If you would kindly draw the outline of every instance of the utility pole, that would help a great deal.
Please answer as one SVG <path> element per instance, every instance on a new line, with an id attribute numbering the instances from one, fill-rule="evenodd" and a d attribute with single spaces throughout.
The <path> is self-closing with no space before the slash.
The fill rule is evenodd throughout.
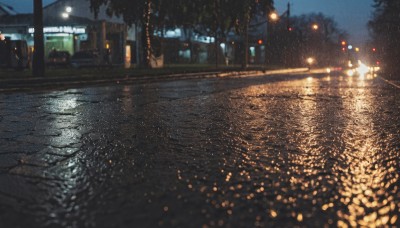
<path id="1" fill-rule="evenodd" d="M 287 7 L 287 27 L 289 32 L 292 28 L 291 27 L 290 19 L 291 11 L 290 13 L 291 7 L 290 2 L 288 2 Z"/>
<path id="2" fill-rule="evenodd" d="M 242 69 L 246 69 L 248 68 L 249 52 L 248 54 L 249 48 L 249 43 L 248 45 L 249 39 L 249 29 L 250 17 L 249 13 L 251 12 L 247 12 L 246 17 L 245 15 L 244 33 L 243 50 L 243 56 L 244 54 L 242 61 Z"/>
<path id="3" fill-rule="evenodd" d="M 33 58 L 32 73 L 34 77 L 43 77 L 45 74 L 44 52 L 44 43 L 43 22 L 43 7 L 42 0 L 33 0 L 34 2 L 34 49 Z"/>
<path id="4" fill-rule="evenodd" d="M 248 29 L 249 23 L 247 19 L 245 23 L 244 34 L 244 44 L 243 51 L 244 59 L 243 57 L 242 67 L 243 69 L 247 69 L 248 65 L 249 53 L 248 55 L 249 44 L 248 46 L 249 38 L 248 40 L 249 27 Z"/>
<path id="5" fill-rule="evenodd" d="M 214 1 L 214 10 L 215 28 L 215 39 L 214 43 L 215 53 L 215 67 L 218 68 L 218 61 L 219 47 L 218 32 L 219 24 L 219 20 L 218 13 L 220 9 L 219 10 L 219 6 L 218 1 Z"/>

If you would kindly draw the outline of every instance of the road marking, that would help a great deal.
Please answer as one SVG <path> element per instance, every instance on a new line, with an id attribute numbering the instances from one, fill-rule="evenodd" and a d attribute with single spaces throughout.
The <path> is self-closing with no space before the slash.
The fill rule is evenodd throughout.
<path id="1" fill-rule="evenodd" d="M 379 78 L 381 79 L 387 83 L 399 89 L 400 89 L 400 85 L 398 85 L 395 83 L 381 77 Z"/>

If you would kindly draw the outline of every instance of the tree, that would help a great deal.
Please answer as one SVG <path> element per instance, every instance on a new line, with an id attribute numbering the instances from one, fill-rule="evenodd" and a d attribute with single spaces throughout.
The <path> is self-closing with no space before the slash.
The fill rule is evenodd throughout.
<path id="1" fill-rule="evenodd" d="M 43 7 L 42 0 L 34 0 L 34 30 L 35 28 L 34 37 L 34 50 L 32 66 L 32 73 L 34 77 L 40 77 L 45 75 L 44 49 L 44 44 L 43 23 Z"/>
<path id="2" fill-rule="evenodd" d="M 144 57 L 142 60 L 142 65 L 145 67 L 150 67 L 150 61 L 152 53 L 152 47 L 151 43 L 153 34 L 153 26 L 151 23 L 152 17 L 155 11 L 158 7 L 161 1 L 162 0 L 137 0 L 133 1 L 129 0 L 90 0 L 91 8 L 97 17 L 100 7 L 103 5 L 107 6 L 107 14 L 110 16 L 114 15 L 118 16 L 122 16 L 124 20 L 127 24 L 131 25 L 135 23 L 140 24 L 142 28 L 142 45 L 139 45 L 143 48 Z"/>
<path id="3" fill-rule="evenodd" d="M 248 26 L 249 21 L 256 9 L 263 11 L 271 9 L 273 0 L 191 0 L 193 1 L 180 0 L 90 0 L 92 9 L 96 14 L 102 5 L 106 5 L 108 14 L 113 15 L 122 16 L 127 24 L 138 23 L 142 25 L 143 45 L 145 56 L 145 65 L 149 67 L 149 62 L 152 51 L 152 45 L 151 43 L 155 27 L 172 26 L 182 26 L 186 28 L 201 26 L 207 30 L 216 37 L 216 48 L 218 45 L 218 37 L 222 37 L 235 26 L 238 31 L 246 31 L 245 27 Z"/>
<path id="4" fill-rule="evenodd" d="M 300 29 L 301 33 L 301 44 L 303 44 L 303 48 L 302 52 L 306 54 L 316 58 L 320 65 L 324 66 L 328 65 L 337 64 L 334 61 L 338 60 L 341 51 L 340 46 L 340 42 L 342 38 L 347 36 L 343 30 L 339 29 L 337 24 L 332 18 L 328 17 L 321 13 L 316 14 L 312 13 L 312 14 L 303 15 L 295 18 L 294 20 L 294 24 L 296 28 Z M 316 24 L 317 28 L 313 28 Z"/>
<path id="5" fill-rule="evenodd" d="M 242 67 L 246 69 L 248 62 L 248 52 L 249 46 L 248 48 L 249 25 L 250 21 L 258 14 L 263 14 L 267 20 L 269 14 L 273 9 L 273 0 L 235 0 L 230 3 L 232 6 L 232 12 L 235 16 L 235 22 L 236 20 L 235 27 L 237 32 L 242 35 L 243 45 L 243 54 Z"/>
<path id="6" fill-rule="evenodd" d="M 190 61 L 191 63 L 195 61 L 194 54 L 194 46 L 192 42 L 193 35 L 195 30 L 198 31 L 198 27 L 197 27 L 199 20 L 203 17 L 202 12 L 198 7 L 201 1 L 197 0 L 190 1 L 184 0 L 166 0 L 162 1 L 158 10 L 157 16 L 157 20 L 156 24 L 160 34 L 163 36 L 163 33 L 168 29 L 175 29 L 179 27 L 183 33 L 191 53 Z"/>
<path id="7" fill-rule="evenodd" d="M 318 14 L 308 14 L 291 17 L 289 22 L 289 18 L 282 18 L 274 27 L 274 31 L 271 37 L 271 41 L 272 45 L 269 58 L 272 59 L 272 64 L 283 64 L 288 67 L 299 66 L 303 66 L 307 57 L 314 57 L 320 66 L 337 65 L 341 55 L 341 50 L 340 41 L 348 35 L 345 32 L 339 28 L 336 22 L 331 18 L 320 13 Z M 318 25 L 318 29 L 313 29 L 312 25 Z M 287 30 L 290 25 L 291 31 Z"/>
<path id="8" fill-rule="evenodd" d="M 158 15 L 165 15 L 167 26 L 179 26 L 185 31 L 195 29 L 215 38 L 214 48 L 216 66 L 218 66 L 218 62 L 219 44 L 226 39 L 228 33 L 234 29 L 244 35 L 244 27 L 246 24 L 244 18 L 246 14 L 249 21 L 255 12 L 263 12 L 272 9 L 272 0 L 245 0 L 195 0 L 191 1 L 179 0 L 170 0 L 166 5 L 161 7 L 163 11 L 159 11 Z M 165 4 L 168 1 L 164 1 Z"/>
<path id="9" fill-rule="evenodd" d="M 398 73 L 400 70 L 400 65 L 398 64 L 398 60 L 400 57 L 400 43 L 399 39 L 400 35 L 400 1 L 396 0 L 375 0 L 374 6 L 375 10 L 372 19 L 369 23 L 369 27 L 371 32 L 373 45 L 376 51 L 370 51 L 370 55 L 376 55 L 379 57 L 373 56 L 373 58 L 382 58 L 382 62 L 385 63 L 384 66 L 386 72 L 393 77 L 400 78 Z"/>

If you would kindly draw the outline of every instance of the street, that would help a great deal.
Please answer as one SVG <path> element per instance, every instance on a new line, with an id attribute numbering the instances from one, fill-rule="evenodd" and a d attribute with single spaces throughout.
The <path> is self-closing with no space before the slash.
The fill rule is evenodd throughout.
<path id="1" fill-rule="evenodd" d="M 60 90 L 44 90 L 33 92 L 0 93 L 0 227 L 285 227 L 364 226 L 369 227 L 400 226 L 400 89 L 379 78 L 320 74 L 290 74 L 248 77 L 221 77 L 124 83 Z"/>

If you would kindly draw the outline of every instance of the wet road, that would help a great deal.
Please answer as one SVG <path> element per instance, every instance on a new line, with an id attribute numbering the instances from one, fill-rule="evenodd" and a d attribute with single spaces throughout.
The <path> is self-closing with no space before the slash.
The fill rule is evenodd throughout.
<path id="1" fill-rule="evenodd" d="M 246 78 L 221 78 L 155 82 L 150 84 L 120 85 L 28 93 L 0 94 L 0 227 L 220 227 L 369 226 L 400 225 L 400 95 L 400 90 L 377 78 L 364 78 L 326 75 L 300 76 L 293 75 Z"/>

